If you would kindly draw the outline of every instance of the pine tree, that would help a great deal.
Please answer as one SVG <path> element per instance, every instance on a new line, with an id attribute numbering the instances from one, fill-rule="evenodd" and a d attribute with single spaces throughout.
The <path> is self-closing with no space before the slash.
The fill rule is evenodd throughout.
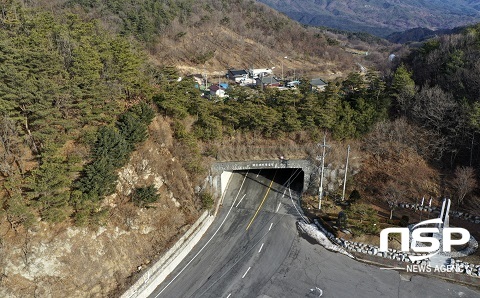
<path id="1" fill-rule="evenodd" d="M 390 89 L 390 95 L 395 101 L 396 106 L 399 112 L 406 114 L 410 109 L 412 105 L 412 101 L 415 94 L 415 83 L 412 78 L 412 73 L 407 70 L 406 66 L 402 64 L 397 69 L 394 74 L 392 82 Z"/>

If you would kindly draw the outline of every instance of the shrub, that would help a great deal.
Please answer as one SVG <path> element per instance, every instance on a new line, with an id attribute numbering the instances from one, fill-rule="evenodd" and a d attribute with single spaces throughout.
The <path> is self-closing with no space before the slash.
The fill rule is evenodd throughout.
<path id="1" fill-rule="evenodd" d="M 352 204 L 360 200 L 361 198 L 361 196 L 358 190 L 356 189 L 352 191 L 349 197 L 350 204 L 351 202 Z"/>
<path id="2" fill-rule="evenodd" d="M 353 231 L 358 235 L 367 234 L 377 234 L 379 229 L 378 223 L 378 219 L 376 210 L 369 206 L 365 204 L 354 204 L 349 207 L 346 211 L 349 219 L 356 219 L 349 221 Z"/>
<path id="3" fill-rule="evenodd" d="M 132 201 L 136 206 L 143 207 L 148 207 L 148 204 L 156 202 L 158 200 L 159 196 L 157 193 L 158 191 L 156 187 L 152 185 L 145 187 L 136 188 L 132 195 Z"/>
<path id="4" fill-rule="evenodd" d="M 201 201 L 203 206 L 203 208 L 208 210 L 212 209 L 212 208 L 214 204 L 214 199 L 211 193 L 204 192 L 200 194 Z"/>
<path id="5" fill-rule="evenodd" d="M 347 216 L 345 212 L 341 211 L 338 215 L 337 222 L 338 229 L 345 229 L 347 225 L 347 220 L 348 220 Z"/>

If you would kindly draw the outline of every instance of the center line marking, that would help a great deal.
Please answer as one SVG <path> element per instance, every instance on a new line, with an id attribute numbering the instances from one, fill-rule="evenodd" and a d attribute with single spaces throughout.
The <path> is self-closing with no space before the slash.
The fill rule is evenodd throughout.
<path id="1" fill-rule="evenodd" d="M 230 294 L 225 298 L 229 298 L 231 296 L 231 292 Z"/>
<path id="2" fill-rule="evenodd" d="M 277 171 L 276 170 L 273 178 L 262 201 L 255 213 L 248 225 L 246 229 L 247 231 L 251 225 L 256 217 L 257 215 L 264 203 L 273 184 Z"/>
<path id="3" fill-rule="evenodd" d="M 278 212 L 280 208 L 281 204 L 281 201 L 278 205 L 277 210 L 276 208 L 276 212 Z"/>
<path id="4" fill-rule="evenodd" d="M 269 228 L 269 232 L 270 231 L 273 225 L 273 224 L 272 222 Z"/>
<path id="5" fill-rule="evenodd" d="M 264 245 L 264 244 L 263 242 L 258 252 L 259 254 L 261 252 Z"/>
<path id="6" fill-rule="evenodd" d="M 252 267 L 249 267 L 242 277 L 242 279 L 245 278 L 246 274 L 248 273 L 251 268 Z"/>

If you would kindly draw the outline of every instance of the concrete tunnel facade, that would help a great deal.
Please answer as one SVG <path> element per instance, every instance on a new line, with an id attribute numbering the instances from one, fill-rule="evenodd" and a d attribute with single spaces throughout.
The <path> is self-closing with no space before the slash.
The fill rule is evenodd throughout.
<path id="1" fill-rule="evenodd" d="M 303 192 L 307 190 L 310 183 L 311 177 L 313 172 L 316 168 L 311 161 L 304 159 L 290 160 L 278 159 L 276 160 L 267 160 L 245 161 L 240 161 L 218 162 L 214 163 L 211 168 L 211 184 L 215 192 L 215 195 L 223 200 L 223 196 L 231 176 L 234 171 L 249 170 L 272 169 L 300 169 L 304 172 Z"/>

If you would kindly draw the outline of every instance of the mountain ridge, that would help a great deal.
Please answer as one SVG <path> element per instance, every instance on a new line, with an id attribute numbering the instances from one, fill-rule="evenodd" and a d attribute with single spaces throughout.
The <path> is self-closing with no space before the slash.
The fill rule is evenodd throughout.
<path id="1" fill-rule="evenodd" d="M 284 13 L 288 16 L 304 24 L 315 26 L 323 26 L 350 31 L 364 31 L 378 36 L 385 37 L 395 32 L 421 27 L 427 28 L 431 30 L 448 29 L 474 23 L 480 21 L 480 3 L 471 0 L 421 1 L 406 0 L 402 1 L 388 0 L 365 0 L 343 1 L 319 0 L 289 0 L 285 1 L 273 0 L 258 0 Z"/>

